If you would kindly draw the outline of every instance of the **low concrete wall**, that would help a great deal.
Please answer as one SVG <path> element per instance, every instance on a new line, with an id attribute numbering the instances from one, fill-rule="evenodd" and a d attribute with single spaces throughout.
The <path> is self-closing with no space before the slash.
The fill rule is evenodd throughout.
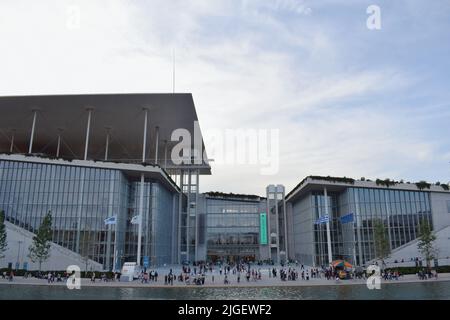
<path id="1" fill-rule="evenodd" d="M 422 256 L 418 250 L 417 245 L 418 241 L 417 239 L 400 248 L 395 249 L 389 258 L 385 260 L 388 266 L 415 266 L 415 262 L 410 260 L 411 258 L 415 259 L 417 257 L 423 260 Z M 435 246 L 438 250 L 438 265 L 450 265 L 450 226 L 436 232 L 436 237 Z M 394 261 L 397 260 L 397 263 Z M 425 262 L 422 263 L 425 265 Z M 401 261 L 405 261 L 402 263 Z"/>
<path id="2" fill-rule="evenodd" d="M 4 258 L 0 259 L 0 268 L 8 267 L 8 263 L 12 263 L 12 267 L 16 269 L 16 263 L 19 262 L 19 269 L 23 269 L 24 262 L 28 263 L 28 270 L 38 270 L 40 264 L 36 263 L 33 263 L 28 256 L 29 248 L 32 243 L 34 234 L 24 229 L 7 222 L 5 222 L 7 234 L 8 249 L 4 254 Z M 65 270 L 70 265 L 78 265 L 83 272 L 86 268 L 86 261 L 78 254 L 70 250 L 53 243 L 52 242 L 50 258 L 42 264 L 42 270 Z M 92 260 L 88 260 L 87 265 L 87 270 L 93 270 L 100 271 L 103 269 L 102 265 Z"/>

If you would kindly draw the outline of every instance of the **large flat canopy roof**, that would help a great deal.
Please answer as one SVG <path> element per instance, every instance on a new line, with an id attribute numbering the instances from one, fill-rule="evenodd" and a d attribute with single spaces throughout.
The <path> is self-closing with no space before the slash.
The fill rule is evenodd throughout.
<path id="1" fill-rule="evenodd" d="M 33 153 L 41 153 L 55 156 L 58 142 L 58 134 L 61 133 L 60 156 L 64 158 L 84 159 L 86 130 L 88 121 L 88 109 L 92 109 L 89 140 L 88 159 L 102 160 L 105 154 L 107 130 L 111 131 L 108 155 L 108 159 L 112 161 L 125 162 L 142 162 L 142 151 L 145 113 L 144 109 L 148 109 L 148 126 L 146 150 L 146 162 L 154 163 L 156 146 L 156 128 L 159 127 L 158 151 L 158 164 L 165 165 L 166 145 L 167 140 L 167 169 L 178 168 L 170 160 L 171 148 L 179 142 L 171 142 L 171 135 L 174 130 L 180 128 L 188 130 L 192 137 L 192 145 L 194 141 L 194 123 L 198 120 L 192 96 L 188 93 L 164 94 L 98 94 L 64 95 L 7 96 L 0 97 L 0 152 L 9 152 L 13 135 L 14 145 L 13 153 L 28 153 L 34 110 L 37 116 L 33 144 Z M 200 169 L 200 173 L 210 174 L 210 166 L 204 162 L 193 166 Z M 204 151 L 204 144 L 202 139 L 202 148 Z"/>

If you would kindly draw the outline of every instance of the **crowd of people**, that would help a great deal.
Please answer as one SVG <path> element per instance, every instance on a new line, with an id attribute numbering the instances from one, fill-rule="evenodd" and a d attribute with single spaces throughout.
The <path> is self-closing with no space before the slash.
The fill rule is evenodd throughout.
<path id="1" fill-rule="evenodd" d="M 365 279 L 369 276 L 363 268 L 346 269 L 322 266 L 320 267 L 309 267 L 297 262 L 279 266 L 265 265 L 257 263 L 240 262 L 236 263 L 220 263 L 200 262 L 182 265 L 179 271 L 174 271 L 171 267 L 168 271 L 159 270 L 164 272 L 163 280 L 165 285 L 173 286 L 175 282 L 188 285 L 222 284 L 226 285 L 231 284 L 238 284 L 244 282 L 248 283 L 277 278 L 281 281 L 309 281 L 313 279 L 324 279 L 337 282 L 343 279 Z M 23 278 L 33 277 L 46 280 L 49 285 L 55 282 L 66 282 L 70 275 L 66 273 L 50 272 L 24 272 Z M 120 281 L 120 273 L 109 274 L 103 273 L 88 272 L 86 275 L 92 283 L 99 279 L 101 282 L 116 281 Z M 150 283 L 157 284 L 160 277 L 156 269 L 145 270 L 139 275 L 138 279 L 142 284 L 146 284 Z M 383 281 L 394 280 L 398 280 L 403 276 L 397 269 L 384 269 L 381 274 Z M 437 271 L 429 269 L 423 268 L 417 273 L 418 278 L 422 280 L 438 277 Z M 1 278 L 13 281 L 15 276 L 14 271 L 4 272 L 1 273 Z"/>
<path id="2" fill-rule="evenodd" d="M 421 280 L 425 280 L 433 278 L 437 279 L 438 278 L 438 274 L 437 270 L 427 269 L 429 270 L 424 269 L 421 269 L 417 274 L 418 278 Z"/>

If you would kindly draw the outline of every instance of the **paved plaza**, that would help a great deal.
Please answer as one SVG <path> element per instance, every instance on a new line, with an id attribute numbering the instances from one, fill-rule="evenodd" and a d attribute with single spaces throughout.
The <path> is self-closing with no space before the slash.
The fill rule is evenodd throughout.
<path id="1" fill-rule="evenodd" d="M 172 284 L 165 284 L 165 276 L 170 273 L 170 269 L 178 277 L 181 273 L 181 267 L 177 266 L 153 269 L 158 272 L 157 281 L 149 281 L 143 284 L 141 280 L 127 281 L 110 280 L 104 281 L 98 277 L 93 283 L 91 279 L 85 278 L 81 279 L 81 286 L 110 287 L 122 287 L 163 288 L 187 288 L 210 287 L 261 287 L 302 286 L 351 285 L 366 285 L 366 279 L 355 279 L 341 280 L 337 281 L 334 279 L 327 280 L 322 273 L 319 277 L 313 278 L 309 277 L 309 280 L 302 280 L 301 275 L 295 280 L 280 280 L 280 267 L 275 267 L 277 271 L 277 276 L 273 277 L 269 271 L 269 267 L 254 267 L 256 272 L 261 272 L 261 279 L 253 279 L 251 276 L 249 282 L 242 272 L 238 283 L 238 274 L 228 273 L 227 277 L 228 283 L 225 283 L 225 275 L 216 268 L 211 272 L 206 272 L 204 284 L 200 285 L 194 284 L 192 280 L 197 276 L 191 274 L 189 284 L 184 281 L 179 281 L 178 278 L 174 279 Z M 55 286 L 66 286 L 66 280 L 64 279 L 60 282 L 55 281 L 49 284 L 47 279 L 39 279 L 32 277 L 25 278 L 21 277 L 15 277 L 12 281 L 0 278 L 0 285 L 32 285 Z M 417 275 L 406 275 L 400 276 L 398 280 L 381 280 L 381 284 L 398 283 L 425 282 L 450 281 L 450 273 L 441 273 L 438 277 L 425 280 L 420 280 Z M 311 268 L 305 267 L 304 271 L 311 275 Z M 299 268 L 294 268 L 300 275 L 302 270 Z M 290 269 L 285 267 L 284 270 Z"/>

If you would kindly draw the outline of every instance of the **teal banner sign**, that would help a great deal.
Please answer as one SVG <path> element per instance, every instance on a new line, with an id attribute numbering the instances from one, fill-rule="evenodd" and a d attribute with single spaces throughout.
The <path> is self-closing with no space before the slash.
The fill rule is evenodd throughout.
<path id="1" fill-rule="evenodd" d="M 261 213 L 260 216 L 260 244 L 263 245 L 267 245 L 268 242 L 267 237 L 267 217 L 266 213 Z"/>

